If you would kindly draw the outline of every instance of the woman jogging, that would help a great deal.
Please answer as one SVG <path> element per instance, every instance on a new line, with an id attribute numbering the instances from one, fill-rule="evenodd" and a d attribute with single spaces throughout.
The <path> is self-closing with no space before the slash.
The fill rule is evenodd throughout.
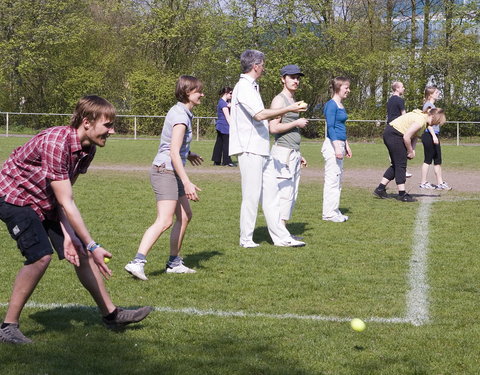
<path id="1" fill-rule="evenodd" d="M 443 180 L 441 167 L 442 161 L 441 150 L 439 138 L 440 128 L 437 124 L 433 126 L 428 126 L 421 138 L 424 148 L 424 163 L 422 164 L 421 175 L 421 182 L 419 186 L 422 190 L 423 189 L 451 190 L 451 187 Z M 436 86 L 427 86 L 425 89 L 423 111 L 427 111 L 428 109 L 435 108 L 435 103 L 438 99 L 441 93 Z M 429 168 L 432 163 L 434 164 L 434 171 L 436 178 L 437 185 L 430 184 L 427 179 Z"/>
<path id="2" fill-rule="evenodd" d="M 434 108 L 425 113 L 419 110 L 415 110 L 399 117 L 390 123 L 385 129 L 383 136 L 384 142 L 388 150 L 391 161 L 391 166 L 386 170 L 380 183 L 374 191 L 374 195 L 382 199 L 387 198 L 386 187 L 391 180 L 395 179 L 398 190 L 398 194 L 397 199 L 403 202 L 413 202 L 417 200 L 405 192 L 405 187 L 407 160 L 415 158 L 415 147 L 417 139 L 425 130 L 427 126 L 442 125 L 446 120 L 444 110 L 440 108 Z"/>
<path id="3" fill-rule="evenodd" d="M 332 95 L 332 99 L 327 102 L 324 108 L 324 113 L 327 125 L 327 135 L 322 148 L 322 153 L 325 160 L 325 179 L 323 197 L 323 209 L 322 216 L 323 220 L 335 222 L 344 222 L 348 220 L 348 216 L 342 214 L 339 209 L 343 169 L 343 160 L 345 156 L 351 159 L 352 153 L 347 140 L 346 129 L 346 121 L 348 117 L 342 102 L 347 97 L 350 92 L 350 79 L 343 77 L 336 77 L 331 81 L 330 88 Z"/>
<path id="4" fill-rule="evenodd" d="M 177 81 L 175 93 L 178 103 L 169 110 L 165 119 L 158 152 L 154 160 L 150 173 L 151 182 L 157 201 L 157 217 L 153 225 L 149 227 L 143 236 L 135 258 L 125 266 L 125 270 L 141 280 L 147 280 L 144 270 L 147 255 L 162 233 L 173 225 L 170 235 L 170 256 L 166 266 L 166 273 L 195 273 L 196 271 L 185 266 L 179 254 L 186 229 L 192 216 L 189 200 L 198 201 L 197 191 L 201 190 L 189 180 L 184 167 L 187 159 L 194 165 L 200 165 L 203 160 L 200 156 L 190 151 L 190 143 L 192 139 L 192 133 L 191 122 L 193 117 L 192 110 L 195 106 L 199 105 L 203 96 L 203 83 L 193 76 L 181 76 Z M 173 224 L 174 215 L 177 221 Z"/>

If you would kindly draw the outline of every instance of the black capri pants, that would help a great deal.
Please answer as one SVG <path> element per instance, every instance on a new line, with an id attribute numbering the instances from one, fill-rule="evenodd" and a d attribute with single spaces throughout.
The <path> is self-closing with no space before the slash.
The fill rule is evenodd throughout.
<path id="1" fill-rule="evenodd" d="M 390 166 L 384 173 L 383 177 L 390 181 L 394 179 L 397 185 L 406 183 L 407 154 L 407 150 L 404 143 L 403 134 L 388 124 L 384 131 L 383 137 L 384 143 L 388 150 L 391 162 Z"/>
<path id="2" fill-rule="evenodd" d="M 436 165 L 441 165 L 442 163 L 440 141 L 437 145 L 433 142 L 433 138 L 430 132 L 424 132 L 421 138 L 424 148 L 424 163 L 429 165 L 433 163 Z M 439 136 L 437 133 L 437 139 Z"/>

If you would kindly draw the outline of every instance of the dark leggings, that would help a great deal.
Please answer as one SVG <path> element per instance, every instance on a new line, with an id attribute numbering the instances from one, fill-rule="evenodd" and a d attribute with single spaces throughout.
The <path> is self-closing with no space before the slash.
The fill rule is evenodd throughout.
<path id="1" fill-rule="evenodd" d="M 429 165 L 433 163 L 436 165 L 441 165 L 442 161 L 440 143 L 434 144 L 432 136 L 430 132 L 424 132 L 421 138 L 424 148 L 424 163 Z M 437 133 L 437 139 L 439 136 Z"/>
<path id="2" fill-rule="evenodd" d="M 384 173 L 383 177 L 390 181 L 394 179 L 397 185 L 404 184 L 406 180 L 407 154 L 407 150 L 403 138 L 403 134 L 398 131 L 389 124 L 385 129 L 383 136 L 384 143 L 388 150 L 391 162 L 391 166 Z"/>
<path id="3" fill-rule="evenodd" d="M 212 161 L 218 164 L 227 165 L 232 163 L 231 159 L 228 153 L 229 151 L 229 134 L 224 134 L 217 130 L 217 137 L 212 156 Z M 222 161 L 223 158 L 223 163 Z"/>

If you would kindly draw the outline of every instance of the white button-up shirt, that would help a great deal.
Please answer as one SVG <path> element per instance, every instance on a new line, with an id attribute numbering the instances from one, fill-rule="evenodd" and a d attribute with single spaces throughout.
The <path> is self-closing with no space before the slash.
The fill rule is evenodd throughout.
<path id="1" fill-rule="evenodd" d="M 266 120 L 258 121 L 253 118 L 255 115 L 265 109 L 258 89 L 258 85 L 253 78 L 245 74 L 241 74 L 240 78 L 233 91 L 231 105 L 231 121 L 229 143 L 229 155 L 235 155 L 246 152 L 264 156 L 270 155 L 269 150 L 270 145 L 268 123 Z"/>

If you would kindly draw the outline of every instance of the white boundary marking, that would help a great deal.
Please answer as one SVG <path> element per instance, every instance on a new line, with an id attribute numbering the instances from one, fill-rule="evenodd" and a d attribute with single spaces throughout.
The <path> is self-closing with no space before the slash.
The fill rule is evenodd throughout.
<path id="1" fill-rule="evenodd" d="M 428 284 L 427 275 L 429 232 L 429 224 L 430 210 L 435 198 L 423 199 L 420 203 L 414 225 L 414 232 L 412 248 L 412 253 L 409 264 L 409 272 L 408 277 L 410 290 L 407 294 L 407 309 L 406 318 L 414 325 L 422 325 L 429 322 Z"/>
<path id="2" fill-rule="evenodd" d="M 407 294 L 406 300 L 407 310 L 405 317 L 395 317 L 389 318 L 375 317 L 365 318 L 365 322 L 386 323 L 398 323 L 402 324 L 409 323 L 416 326 L 420 326 L 429 322 L 428 284 L 427 275 L 427 263 L 429 236 L 429 219 L 431 206 L 437 199 L 431 198 L 421 200 L 414 224 L 414 232 L 412 248 L 412 254 L 409 265 L 408 281 L 410 286 L 410 290 Z M 157 306 L 153 310 L 166 313 L 181 313 L 189 315 L 226 317 L 255 318 L 288 319 L 321 321 L 340 322 L 348 322 L 353 318 L 347 317 L 314 315 L 284 314 L 250 313 L 241 311 L 201 310 L 193 307 L 187 308 L 176 308 Z M 33 302 L 28 302 L 25 307 L 44 309 L 60 308 L 71 309 L 81 309 L 97 311 L 97 307 L 77 304 L 59 304 L 57 303 L 45 304 Z M 0 303 L 0 307 L 7 307 L 8 303 Z"/>

